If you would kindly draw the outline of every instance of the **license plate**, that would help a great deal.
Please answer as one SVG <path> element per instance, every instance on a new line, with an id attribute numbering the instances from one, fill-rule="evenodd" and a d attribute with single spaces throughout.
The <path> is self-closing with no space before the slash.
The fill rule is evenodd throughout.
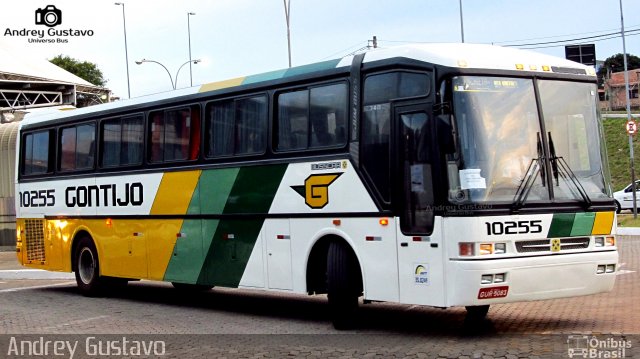
<path id="1" fill-rule="evenodd" d="M 480 289 L 478 295 L 478 299 L 485 299 L 502 298 L 507 296 L 509 287 L 507 286 L 498 286 L 500 287 L 496 287 L 482 288 Z"/>

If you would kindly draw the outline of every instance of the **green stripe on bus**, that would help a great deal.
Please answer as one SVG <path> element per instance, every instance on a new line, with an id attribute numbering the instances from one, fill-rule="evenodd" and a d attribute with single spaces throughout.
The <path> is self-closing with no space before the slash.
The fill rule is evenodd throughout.
<path id="1" fill-rule="evenodd" d="M 204 264 L 205 255 L 209 250 L 215 232 L 220 220 L 203 221 L 199 220 L 185 220 L 180 232 L 185 234 L 185 238 L 177 238 L 165 275 L 165 280 L 189 283 L 197 283 Z M 221 214 L 226 204 L 238 174 L 240 168 L 229 168 L 216 170 L 206 170 L 202 172 L 188 208 L 187 214 Z"/>
<path id="2" fill-rule="evenodd" d="M 213 235 L 197 283 L 202 284 L 215 285 L 229 287 L 237 287 L 239 284 L 264 222 L 264 217 L 253 217 L 245 219 L 225 219 L 220 221 Z M 270 208 L 288 165 L 278 165 L 243 167 L 239 171 L 224 208 L 223 214 L 247 214 L 266 215 Z M 209 221 L 205 221 L 204 228 L 210 227 Z"/>
<path id="3" fill-rule="evenodd" d="M 547 238 L 564 237 L 570 236 L 574 221 L 575 217 L 575 213 L 555 213 L 553 217 L 548 233 Z"/>
<path id="4" fill-rule="evenodd" d="M 577 213 L 570 233 L 571 236 L 586 236 L 591 234 L 595 218 L 595 213 L 592 212 L 588 213 Z"/>

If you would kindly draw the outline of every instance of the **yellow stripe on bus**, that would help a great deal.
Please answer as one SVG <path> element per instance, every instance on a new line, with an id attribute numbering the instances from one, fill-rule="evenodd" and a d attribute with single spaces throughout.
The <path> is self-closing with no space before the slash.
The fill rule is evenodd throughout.
<path id="1" fill-rule="evenodd" d="M 238 86 L 242 84 L 246 77 L 241 77 L 232 79 L 204 84 L 201 86 L 198 92 L 201 93 L 231 87 Z"/>
<path id="2" fill-rule="evenodd" d="M 596 214 L 592 231 L 592 235 L 606 235 L 611 233 L 612 228 L 615 214 L 612 212 L 597 212 Z"/>
<path id="3" fill-rule="evenodd" d="M 164 173 L 153 204 L 150 213 L 152 215 L 182 215 L 186 214 L 189 205 L 194 191 L 198 182 L 201 172 L 199 169 L 198 171 L 178 172 L 174 172 Z"/>

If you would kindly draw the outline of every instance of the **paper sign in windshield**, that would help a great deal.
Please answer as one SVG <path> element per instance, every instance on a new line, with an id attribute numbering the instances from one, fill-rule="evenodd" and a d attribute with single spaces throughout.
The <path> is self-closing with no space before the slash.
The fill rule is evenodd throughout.
<path id="1" fill-rule="evenodd" d="M 481 169 L 467 169 L 461 170 L 459 172 L 461 189 L 486 189 L 486 179 L 480 175 Z"/>

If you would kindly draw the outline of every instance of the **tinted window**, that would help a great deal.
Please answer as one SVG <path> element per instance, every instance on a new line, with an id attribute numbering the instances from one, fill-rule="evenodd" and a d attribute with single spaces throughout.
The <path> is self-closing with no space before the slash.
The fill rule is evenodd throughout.
<path id="1" fill-rule="evenodd" d="M 50 131 L 44 131 L 25 135 L 23 149 L 23 175 L 32 175 L 43 174 L 49 172 L 49 159 Z"/>
<path id="2" fill-rule="evenodd" d="M 95 124 L 84 124 L 76 126 L 64 128 L 62 130 L 60 140 L 60 155 L 61 153 L 59 168 L 62 171 L 68 171 L 92 169 L 94 166 L 95 140 Z"/>
<path id="3" fill-rule="evenodd" d="M 213 157 L 237 155 L 259 154 L 264 153 L 266 147 L 267 101 L 265 95 L 242 99 L 221 101 L 208 104 L 206 109 L 207 157 Z"/>
<path id="4" fill-rule="evenodd" d="M 364 85 L 364 100 L 363 116 L 361 128 L 361 140 L 362 150 L 361 160 L 366 172 L 374 183 L 381 197 L 386 201 L 390 201 L 390 145 L 391 99 L 428 95 L 429 91 L 429 75 L 421 73 L 399 72 L 383 73 L 366 77 Z"/>
<path id="5" fill-rule="evenodd" d="M 150 144 L 150 151 L 149 160 L 152 162 L 167 162 L 183 160 L 193 160 L 198 158 L 200 142 L 200 123 L 199 108 L 195 106 L 151 112 L 149 124 Z"/>
<path id="6" fill-rule="evenodd" d="M 346 144 L 347 139 L 346 132 L 347 111 L 348 107 L 347 102 L 348 97 L 346 84 L 342 83 L 326 86 L 316 87 L 309 89 L 286 93 L 278 95 L 278 133 L 276 149 L 281 150 L 292 150 L 340 146 Z"/>
<path id="7" fill-rule="evenodd" d="M 137 165 L 142 163 L 143 143 L 143 119 L 139 117 L 134 118 L 114 119 L 102 122 L 102 157 L 101 162 L 103 167 Z"/>

